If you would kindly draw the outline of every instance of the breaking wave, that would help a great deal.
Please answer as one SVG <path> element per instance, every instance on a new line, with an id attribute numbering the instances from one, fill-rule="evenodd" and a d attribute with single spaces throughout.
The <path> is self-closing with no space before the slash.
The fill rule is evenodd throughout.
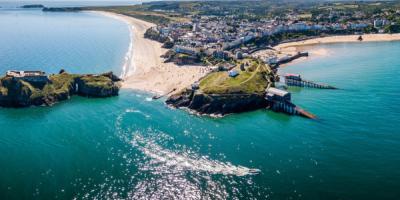
<path id="1" fill-rule="evenodd" d="M 124 63 L 122 67 L 122 72 L 120 78 L 124 79 L 125 78 L 134 73 L 136 69 L 134 65 L 133 64 L 133 40 L 132 42 L 133 34 L 133 28 L 132 26 L 128 24 L 130 36 L 129 34 L 129 38 L 130 40 L 128 50 L 125 55 L 124 59 Z M 131 69 L 132 68 L 134 69 Z"/>

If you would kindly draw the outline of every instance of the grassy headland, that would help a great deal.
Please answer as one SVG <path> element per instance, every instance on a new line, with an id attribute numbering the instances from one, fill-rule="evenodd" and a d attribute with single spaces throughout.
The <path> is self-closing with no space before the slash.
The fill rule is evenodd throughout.
<path id="1" fill-rule="evenodd" d="M 201 80 L 199 84 L 201 91 L 208 94 L 235 93 L 263 93 L 268 85 L 272 80 L 270 76 L 273 76 L 269 67 L 261 61 L 255 60 L 246 59 L 237 63 L 233 70 L 236 70 L 239 74 L 235 77 L 230 77 L 228 72 L 224 71 L 214 72 L 208 75 Z M 244 66 L 244 70 L 241 70 L 240 64 Z"/>

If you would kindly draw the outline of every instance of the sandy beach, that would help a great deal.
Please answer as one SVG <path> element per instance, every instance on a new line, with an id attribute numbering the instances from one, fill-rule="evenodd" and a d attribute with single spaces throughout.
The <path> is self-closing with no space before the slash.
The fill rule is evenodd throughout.
<path id="1" fill-rule="evenodd" d="M 162 44 L 152 40 L 144 38 L 144 34 L 147 29 L 156 25 L 148 22 L 127 16 L 108 12 L 95 12 L 97 13 L 123 21 L 129 25 L 131 30 L 131 41 L 129 53 L 123 71 L 123 76 L 124 82 L 122 87 L 125 88 L 140 90 L 155 93 L 161 95 L 169 93 L 173 90 L 178 91 L 190 85 L 205 75 L 206 67 L 198 66 L 178 66 L 172 63 L 164 63 L 161 57 L 168 49 L 161 48 Z"/>
<path id="2" fill-rule="evenodd" d="M 172 63 L 164 63 L 161 57 L 168 49 L 161 48 L 162 44 L 152 40 L 144 38 L 144 34 L 147 29 L 156 25 L 148 22 L 127 16 L 109 12 L 94 11 L 97 13 L 123 21 L 130 26 L 131 34 L 131 43 L 123 70 L 122 78 L 124 79 L 123 88 L 133 89 L 151 92 L 161 95 L 169 93 L 173 90 L 178 91 L 188 86 L 203 77 L 207 71 L 206 67 L 198 66 L 178 66 Z M 252 56 L 263 57 L 274 54 L 280 57 L 288 55 L 293 55 L 300 51 L 308 51 L 311 56 L 324 56 L 330 53 L 324 48 L 320 48 L 316 45 L 320 44 L 341 43 L 358 42 L 359 35 L 347 35 L 343 36 L 334 36 L 324 37 L 295 42 L 279 44 L 273 48 L 277 51 L 265 50 L 257 52 Z M 364 34 L 362 42 L 367 42 L 390 41 L 400 40 L 400 34 Z"/>
<path id="3" fill-rule="evenodd" d="M 325 55 L 327 54 L 326 50 L 322 49 L 318 49 L 313 48 L 315 45 L 322 44 L 340 43 L 365 42 L 370 42 L 391 41 L 395 41 L 400 40 L 400 34 L 366 34 L 362 35 L 363 41 L 357 41 L 359 35 L 332 36 L 312 39 L 297 42 L 285 43 L 278 45 L 273 48 L 284 53 L 291 53 L 305 50 L 310 49 L 314 49 L 314 54 L 321 55 Z"/>
<path id="4" fill-rule="evenodd" d="M 326 56 L 330 54 L 329 50 L 323 47 L 317 46 L 320 44 L 346 43 L 374 42 L 389 41 L 400 41 L 400 34 L 362 34 L 363 40 L 361 41 L 358 40 L 359 35 L 352 35 L 334 36 L 324 37 L 295 42 L 286 43 L 280 44 L 274 47 L 273 48 L 277 51 L 271 50 L 264 50 L 256 52 L 251 55 L 262 58 L 269 57 L 275 55 L 279 58 L 289 55 L 294 55 L 299 52 L 303 51 L 307 51 L 311 56 Z M 291 62 L 297 62 L 308 59 L 306 58 L 301 58 Z M 286 66 L 285 63 L 282 67 Z"/>

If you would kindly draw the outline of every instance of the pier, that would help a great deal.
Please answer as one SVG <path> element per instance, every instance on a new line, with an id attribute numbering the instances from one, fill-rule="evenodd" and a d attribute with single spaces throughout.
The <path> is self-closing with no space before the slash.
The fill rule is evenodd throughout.
<path id="1" fill-rule="evenodd" d="M 316 119 L 316 116 L 313 114 L 308 112 L 292 103 L 291 100 L 291 95 L 289 92 L 275 88 L 271 87 L 266 90 L 266 95 L 265 99 L 269 102 L 270 106 L 269 108 L 274 111 L 277 112 L 282 112 L 291 115 L 297 115 L 308 118 L 312 119 Z"/>
<path id="2" fill-rule="evenodd" d="M 311 88 L 326 89 L 336 89 L 338 88 L 329 85 L 317 83 L 310 81 L 302 79 L 300 75 L 296 74 L 287 74 L 283 77 L 285 78 L 285 84 L 288 86 L 307 87 Z"/>
<path id="3" fill-rule="evenodd" d="M 303 57 L 308 57 L 309 55 L 309 53 L 307 52 L 298 52 L 298 53 L 292 56 L 285 57 L 278 60 L 276 64 L 278 64 L 279 65 L 288 63 L 296 59 Z"/>

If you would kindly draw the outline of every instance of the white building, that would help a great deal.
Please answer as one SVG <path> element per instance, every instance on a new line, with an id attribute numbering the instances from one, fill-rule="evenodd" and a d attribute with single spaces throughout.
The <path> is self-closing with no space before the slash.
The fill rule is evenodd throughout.
<path id="1" fill-rule="evenodd" d="M 375 19 L 373 23 L 375 28 L 380 28 L 384 26 L 389 24 L 388 20 L 384 19 Z"/>

